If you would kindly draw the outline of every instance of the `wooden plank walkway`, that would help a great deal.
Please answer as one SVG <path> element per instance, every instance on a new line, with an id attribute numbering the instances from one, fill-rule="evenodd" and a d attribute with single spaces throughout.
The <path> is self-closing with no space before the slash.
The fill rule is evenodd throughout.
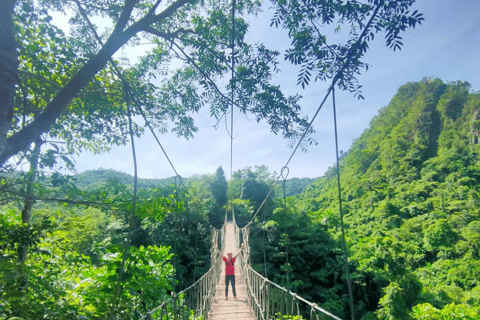
<path id="1" fill-rule="evenodd" d="M 235 268 L 235 277 L 237 300 L 234 300 L 231 285 L 229 287 L 229 300 L 225 300 L 225 265 L 223 264 L 221 271 L 219 284 L 217 285 L 216 292 L 212 305 L 209 320 L 255 320 L 255 317 L 247 303 L 247 299 L 248 299 L 246 287 L 241 273 L 239 269 Z M 235 247 L 234 228 L 232 222 L 226 225 L 226 239 L 224 255 L 226 257 L 228 252 L 234 253 L 239 249 Z"/>

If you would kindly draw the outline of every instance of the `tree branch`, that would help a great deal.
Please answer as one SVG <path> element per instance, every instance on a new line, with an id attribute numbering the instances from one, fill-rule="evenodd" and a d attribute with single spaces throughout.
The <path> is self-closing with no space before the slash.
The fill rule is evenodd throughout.
<path id="1" fill-rule="evenodd" d="M 0 154 L 0 165 L 2 165 L 12 156 L 23 150 L 27 149 L 30 143 L 39 135 L 47 131 L 60 115 L 67 106 L 91 80 L 97 72 L 104 68 L 106 64 L 116 51 L 120 48 L 133 36 L 141 30 L 141 24 L 137 23 L 120 33 L 112 33 L 108 40 L 98 53 L 91 58 L 70 80 L 47 105 L 43 112 L 32 122 L 23 129 L 12 136 L 7 141 L 4 152 Z"/>
<path id="2" fill-rule="evenodd" d="M 142 31 L 146 31 L 145 28 L 166 18 L 173 14 L 175 11 L 181 7 L 189 2 L 191 0 L 178 0 L 170 5 L 170 6 L 160 13 L 156 15 L 148 15 L 146 16 L 141 20 L 139 22 L 143 27 Z"/>
<path id="3" fill-rule="evenodd" d="M 127 24 L 133 10 L 135 6 L 138 2 L 140 0 L 126 0 L 126 2 L 119 19 L 117 22 L 112 34 L 119 33 L 123 31 Z"/>
<path id="4" fill-rule="evenodd" d="M 316 24 L 314 20 L 312 19 L 310 19 L 311 22 L 319 37 L 322 38 L 322 34 Z M 328 45 L 327 42 L 322 39 L 322 43 L 338 58 L 339 58 L 339 56 L 335 51 L 335 50 Z"/>
<path id="5" fill-rule="evenodd" d="M 42 76 L 25 70 L 19 69 L 18 70 L 18 74 L 21 75 L 28 77 L 33 78 L 42 82 L 50 85 L 58 89 L 61 89 L 61 87 L 56 81 L 50 80 Z"/>
<path id="6" fill-rule="evenodd" d="M 179 34 L 193 34 L 198 35 L 198 33 L 192 30 L 180 28 L 176 31 L 171 33 L 167 33 L 157 30 L 152 27 L 147 27 L 145 31 L 152 34 L 156 35 L 169 41 L 171 41 L 176 38 L 177 38 Z"/>
<path id="7" fill-rule="evenodd" d="M 104 44 L 103 42 L 96 31 L 95 27 L 93 25 L 88 17 L 87 13 L 85 11 L 78 0 L 73 0 L 77 6 L 81 15 L 92 31 L 95 37 L 101 46 L 105 45 Z"/>
<path id="8" fill-rule="evenodd" d="M 163 0 L 157 0 L 155 4 L 153 6 L 149 11 L 147 14 L 147 16 L 149 16 L 154 15 L 157 8 L 161 2 Z"/>
<path id="9" fill-rule="evenodd" d="M 118 49 L 119 49 L 132 37 L 140 31 L 144 31 L 150 25 L 160 21 L 169 17 L 178 9 L 189 2 L 189 0 L 179 0 L 175 2 L 163 11 L 157 15 L 146 16 L 129 27 L 124 30 L 125 26 L 137 0 L 127 0 L 126 5 L 114 30 L 105 44 L 70 80 L 47 105 L 43 112 L 31 123 L 15 134 L 6 140 L 4 151 L 1 148 L 3 144 L 1 140 L 7 135 L 0 134 L 0 166 L 4 164 L 9 158 L 21 151 L 27 149 L 31 142 L 42 133 L 47 132 L 50 127 L 56 120 L 67 106 L 91 80 L 96 73 L 105 67 L 108 61 Z M 4 123 L 0 122 L 0 132 Z M 14 67 L 15 75 L 18 67 Z M 9 86 L 14 89 L 12 85 Z"/>
<path id="10" fill-rule="evenodd" d="M 148 28 L 144 31 L 146 31 L 153 34 L 163 38 L 168 41 L 180 51 L 184 57 L 201 75 L 204 78 L 213 86 L 216 92 L 230 103 L 232 103 L 232 100 L 228 97 L 224 95 L 215 83 L 195 62 L 179 45 L 175 43 L 173 39 L 172 39 L 166 36 L 168 35 L 152 28 Z M 239 106 L 234 103 L 237 107 Z"/>
<path id="11" fill-rule="evenodd" d="M 352 45 L 347 54 L 347 58 L 341 69 L 339 70 L 333 79 L 332 84 L 333 86 L 337 82 L 339 78 L 343 76 L 343 72 L 348 66 L 354 54 L 357 50 L 357 48 L 367 32 L 374 20 L 380 9 L 383 5 L 385 1 L 380 1 L 380 3 L 378 4 L 369 20 L 359 37 L 357 41 Z"/>

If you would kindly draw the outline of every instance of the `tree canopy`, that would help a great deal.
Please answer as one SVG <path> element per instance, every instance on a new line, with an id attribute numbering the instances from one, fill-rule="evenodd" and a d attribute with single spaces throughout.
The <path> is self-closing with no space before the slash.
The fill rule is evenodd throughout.
<path id="1" fill-rule="evenodd" d="M 225 1 L 192 2 L 185 0 L 162 2 L 133 0 L 108 2 L 88 1 L 45 1 L 19 0 L 9 1 L 2 13 L 5 17 L 1 22 L 6 41 L 0 54 L 2 61 L 1 76 L 3 95 L 0 118 L 0 163 L 4 164 L 11 157 L 25 151 L 43 134 L 75 144 L 75 150 L 86 148 L 97 151 L 107 148 L 110 143 L 123 144 L 127 142 L 127 103 L 133 104 L 132 115 L 145 114 L 153 126 L 165 131 L 168 120 L 173 122 L 173 130 L 180 136 L 189 138 L 197 130 L 191 115 L 205 105 L 209 106 L 211 115 L 220 119 L 232 102 L 243 112 L 253 114 L 257 120 L 266 120 L 274 133 L 281 132 L 286 138 L 297 139 L 307 127 L 307 119 L 300 116 L 299 95 L 287 97 L 280 91 L 280 87 L 271 83 L 273 73 L 277 71 L 277 58 L 279 53 L 266 48 L 262 44 L 252 45 L 245 42 L 248 25 L 243 16 L 259 11 L 260 1 L 236 1 L 235 39 L 232 39 L 229 15 L 232 3 Z M 287 51 L 286 59 L 302 66 L 299 76 L 299 84 L 307 85 L 313 71 L 319 80 L 333 77 L 342 89 L 358 92 L 359 86 L 355 86 L 355 76 L 365 65 L 361 60 L 376 32 L 385 32 L 387 45 L 397 50 L 402 46 L 400 33 L 422 21 L 421 13 L 408 11 L 413 0 L 360 2 L 339 0 L 328 2 L 273 2 L 276 12 L 271 24 L 287 28 L 292 39 L 292 48 Z M 344 44 L 328 43 L 319 25 L 349 25 L 349 40 Z M 120 48 L 138 46 L 143 40 L 153 44 L 152 49 L 142 55 L 137 63 L 131 64 L 125 59 L 113 58 Z M 71 30 L 69 34 L 53 25 L 51 12 L 71 12 Z M 232 60 L 231 47 L 236 46 L 234 76 L 223 90 L 216 82 L 229 73 Z M 101 33 L 93 23 L 93 19 L 103 19 L 109 26 Z M 233 102 L 224 92 L 234 85 L 238 93 Z M 183 61 L 183 65 L 174 71 L 170 69 L 172 59 Z M 157 77 L 162 79 L 160 85 L 153 85 L 152 80 Z M 144 128 L 135 125 L 135 132 L 140 135 Z"/>
<path id="2" fill-rule="evenodd" d="M 2 164 L 11 157 L 27 149 L 42 133 L 74 144 L 77 151 L 85 147 L 98 152 L 113 143 L 124 144 L 127 140 L 127 103 L 131 104 L 132 115 L 145 115 L 152 126 L 164 131 L 169 120 L 174 124 L 172 130 L 182 137 L 190 138 L 197 129 L 191 115 L 205 105 L 209 106 L 211 115 L 218 119 L 222 117 L 232 102 L 224 90 L 217 85 L 217 81 L 228 74 L 231 63 L 231 42 L 239 49 L 235 52 L 236 68 L 235 87 L 242 93 L 241 99 L 234 102 L 242 112 L 251 112 L 259 120 L 266 119 L 274 132 L 281 132 L 288 138 L 294 138 L 298 130 L 306 126 L 305 119 L 299 117 L 298 97 L 285 97 L 277 86 L 270 83 L 272 73 L 276 71 L 277 52 L 269 50 L 262 45 L 251 45 L 244 42 L 247 26 L 242 15 L 259 10 L 259 2 L 239 1 L 236 6 L 235 37 L 232 41 L 229 22 L 230 2 L 214 1 L 198 3 L 182 0 L 163 3 L 160 10 L 160 1 L 95 2 L 40 1 L 23 0 L 13 2 L 12 11 L 5 11 L 11 18 L 1 22 L 8 24 L 9 36 L 14 36 L 15 42 L 6 42 L 7 48 L 19 53 L 3 64 L 12 73 L 12 77 L 2 76 L 2 88 L 13 98 L 3 101 L 2 112 L 7 109 L 9 118 L 2 117 L 2 128 L 8 127 L 1 141 L 0 160 Z M 114 53 L 126 46 L 137 46 L 141 40 L 151 42 L 153 47 L 132 64 L 124 59 L 113 59 Z M 72 12 L 71 31 L 68 35 L 52 23 L 51 12 Z M 93 18 L 101 18 L 112 27 L 100 34 L 92 22 Z M 180 68 L 174 69 L 170 67 L 172 59 L 183 63 Z M 284 115 L 281 120 L 273 115 L 282 110 Z M 152 85 L 152 79 L 159 77 L 160 85 Z M 144 129 L 136 124 L 135 131 L 139 135 Z"/>

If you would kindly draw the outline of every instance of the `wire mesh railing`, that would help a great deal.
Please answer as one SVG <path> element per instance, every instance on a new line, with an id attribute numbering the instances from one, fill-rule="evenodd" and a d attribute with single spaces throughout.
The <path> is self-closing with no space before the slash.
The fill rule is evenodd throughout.
<path id="1" fill-rule="evenodd" d="M 236 244 L 239 246 L 241 240 L 245 245 L 246 250 L 240 255 L 239 264 L 247 288 L 248 302 L 257 320 L 304 320 L 302 319 L 317 320 L 332 319 L 341 320 L 341 319 L 320 307 L 316 304 L 311 302 L 267 279 L 251 268 L 250 259 L 249 232 L 249 225 L 243 228 L 238 228 L 235 224 L 234 228 Z"/>
<path id="2" fill-rule="evenodd" d="M 247 287 L 249 304 L 258 320 L 277 319 L 284 319 L 299 320 L 306 319 L 315 320 L 334 319 L 339 320 L 341 319 L 320 307 L 316 304 L 311 302 L 267 279 L 248 266 L 245 270 L 244 277 Z"/>

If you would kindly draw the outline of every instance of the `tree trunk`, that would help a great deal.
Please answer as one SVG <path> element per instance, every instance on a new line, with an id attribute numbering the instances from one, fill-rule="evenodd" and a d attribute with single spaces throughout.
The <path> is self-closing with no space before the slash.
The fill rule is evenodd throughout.
<path id="1" fill-rule="evenodd" d="M 16 44 L 13 25 L 13 11 L 16 0 L 0 0 L 0 87 L 0 155 L 4 151 L 7 139 L 7 133 L 9 129 L 13 115 L 13 101 L 15 94 L 15 87 L 18 77 L 18 55 L 16 49 Z"/>
<path id="2" fill-rule="evenodd" d="M 32 154 L 29 160 L 30 165 L 30 169 L 27 175 L 27 183 L 26 196 L 22 213 L 22 223 L 30 225 L 32 216 L 32 210 L 35 203 L 34 184 L 37 176 L 38 166 L 40 151 L 43 141 L 39 140 L 35 144 Z M 24 243 L 20 243 L 18 250 L 18 261 L 22 263 L 26 260 L 27 256 L 27 248 L 28 244 Z"/>

